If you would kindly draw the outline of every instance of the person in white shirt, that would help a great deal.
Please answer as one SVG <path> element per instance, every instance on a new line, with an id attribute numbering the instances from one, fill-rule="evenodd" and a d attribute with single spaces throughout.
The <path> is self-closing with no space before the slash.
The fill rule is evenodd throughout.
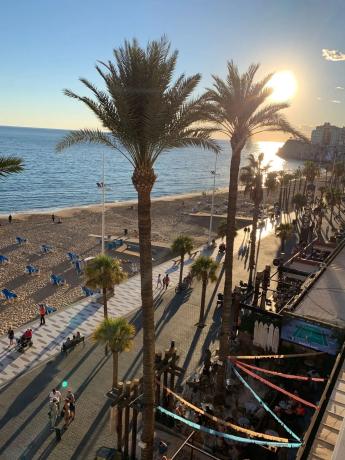
<path id="1" fill-rule="evenodd" d="M 61 392 L 55 388 L 53 388 L 51 392 L 49 394 L 49 401 L 51 402 L 54 400 L 52 399 L 57 399 L 58 403 L 58 407 L 60 412 L 61 397 L 62 398 Z"/>

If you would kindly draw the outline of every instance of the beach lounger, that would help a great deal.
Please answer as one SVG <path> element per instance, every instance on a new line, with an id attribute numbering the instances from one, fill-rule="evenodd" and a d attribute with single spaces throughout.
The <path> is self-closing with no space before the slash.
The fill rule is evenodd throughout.
<path id="1" fill-rule="evenodd" d="M 4 296 L 6 300 L 13 300 L 17 298 L 17 294 L 16 294 L 12 291 L 9 290 L 5 288 L 1 291 Z"/>
<path id="2" fill-rule="evenodd" d="M 53 248 L 52 246 L 46 244 L 42 244 L 44 245 L 40 245 L 42 246 L 40 247 L 42 252 L 45 253 L 47 253 L 52 252 Z"/>
<path id="3" fill-rule="evenodd" d="M 24 238 L 17 236 L 16 239 L 16 243 L 19 245 L 23 244 L 27 242 L 27 240 L 28 239 Z"/>
<path id="4" fill-rule="evenodd" d="M 68 252 L 67 255 L 68 260 L 72 263 L 76 262 L 79 258 L 79 257 L 76 253 L 72 252 Z"/>
<path id="5" fill-rule="evenodd" d="M 82 286 L 81 289 L 82 289 L 82 293 L 87 297 L 94 295 L 96 293 L 93 290 L 85 286 Z"/>
<path id="6" fill-rule="evenodd" d="M 26 265 L 25 272 L 29 274 L 39 273 L 39 271 L 38 267 L 37 267 L 33 265 L 28 265 L 27 267 Z"/>
<path id="7" fill-rule="evenodd" d="M 50 277 L 50 282 L 54 285 L 56 285 L 61 286 L 65 284 L 65 283 L 64 279 L 60 276 L 53 274 Z"/>
<path id="8" fill-rule="evenodd" d="M 8 263 L 8 258 L 6 256 L 0 255 L 0 264 Z"/>

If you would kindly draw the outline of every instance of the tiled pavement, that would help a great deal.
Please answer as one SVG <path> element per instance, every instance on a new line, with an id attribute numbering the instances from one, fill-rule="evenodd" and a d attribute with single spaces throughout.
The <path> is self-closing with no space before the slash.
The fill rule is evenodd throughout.
<path id="1" fill-rule="evenodd" d="M 32 328 L 34 346 L 22 354 L 17 353 L 14 349 L 10 349 L 7 336 L 1 336 L 0 341 L 0 386 L 15 377 L 57 354 L 60 350 L 62 343 L 67 336 L 71 336 L 78 331 L 84 336 L 89 336 L 103 318 L 103 306 L 95 300 L 86 299 L 46 317 L 46 325 L 40 327 L 37 320 L 20 328 L 15 331 L 15 337 L 20 337 L 27 328 Z M 126 315 L 141 307 L 140 286 L 140 274 L 130 278 L 124 283 L 115 289 L 115 296 L 109 300 L 108 307 L 109 316 L 118 317 Z M 153 273 L 153 283 L 155 288 L 158 274 L 168 273 L 171 281 L 170 288 L 174 288 L 178 282 L 179 266 L 174 264 L 172 259 L 154 268 Z M 194 260 L 190 259 L 185 262 L 187 268 Z"/>
<path id="2" fill-rule="evenodd" d="M 89 298 L 81 301 L 67 308 L 46 317 L 46 326 L 39 327 L 39 319 L 22 327 L 15 331 L 15 336 L 20 337 L 27 328 L 32 328 L 34 346 L 21 355 L 13 349 L 9 349 L 7 336 L 0 337 L 0 386 L 22 373 L 27 371 L 59 353 L 63 340 L 77 331 L 88 337 L 103 318 L 103 306 L 94 299 Z M 140 286 L 140 274 L 130 278 L 115 289 L 115 296 L 109 300 L 108 307 L 109 316 L 118 317 L 126 315 L 141 307 Z M 178 282 L 179 266 L 174 264 L 172 259 L 154 268 L 153 275 L 154 292 L 157 296 L 156 281 L 158 274 L 169 273 L 171 284 L 169 289 L 173 289 Z M 235 242 L 234 254 L 238 252 L 238 248 L 244 239 L 243 229 L 238 232 Z M 268 222 L 266 228 L 262 231 L 261 239 L 273 234 L 273 226 Z M 185 261 L 186 269 L 192 263 L 193 258 Z M 210 251 L 200 248 L 201 251 L 210 255 Z M 217 249 L 212 255 L 216 257 Z"/>

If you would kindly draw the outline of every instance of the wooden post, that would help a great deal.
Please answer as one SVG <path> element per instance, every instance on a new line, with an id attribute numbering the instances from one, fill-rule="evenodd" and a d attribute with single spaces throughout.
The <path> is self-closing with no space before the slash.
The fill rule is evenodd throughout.
<path id="1" fill-rule="evenodd" d="M 259 294 L 260 285 L 262 280 L 263 274 L 262 272 L 257 272 L 255 281 L 254 290 L 253 306 L 257 307 L 258 304 Z"/>
<path id="2" fill-rule="evenodd" d="M 168 369 L 165 367 L 163 374 L 163 386 L 164 384 L 163 391 L 163 407 L 167 408 L 167 396 L 168 396 L 167 392 L 165 388 L 168 387 Z M 164 362 L 165 360 L 165 366 L 168 364 L 169 360 L 169 350 L 166 350 L 165 353 Z"/>
<path id="3" fill-rule="evenodd" d="M 130 412 L 130 405 L 129 407 L 130 401 L 131 385 L 131 381 L 127 381 L 125 387 L 125 407 L 124 428 L 124 457 L 126 460 L 128 459 L 129 451 L 129 438 L 130 420 L 129 416 Z"/>
<path id="4" fill-rule="evenodd" d="M 132 429 L 131 450 L 131 460 L 136 460 L 136 456 L 137 428 L 138 411 L 137 407 L 138 401 L 137 401 L 131 406 L 132 408 Z M 140 380 L 137 379 L 133 380 L 133 391 L 132 398 L 133 396 L 133 401 L 138 398 L 139 392 L 139 381 Z"/>
<path id="5" fill-rule="evenodd" d="M 120 402 L 117 406 L 117 447 L 118 451 L 122 453 L 122 437 L 123 433 L 122 416 L 123 409 L 122 402 Z M 119 382 L 118 387 L 118 394 L 119 396 L 123 394 L 123 382 Z"/>

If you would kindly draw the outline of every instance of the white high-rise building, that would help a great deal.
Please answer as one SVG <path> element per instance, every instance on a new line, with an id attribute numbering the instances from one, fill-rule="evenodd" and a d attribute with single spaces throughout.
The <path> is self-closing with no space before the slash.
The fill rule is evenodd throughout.
<path id="1" fill-rule="evenodd" d="M 345 127 L 340 128 L 331 124 L 327 122 L 322 125 L 317 127 L 312 131 L 311 138 L 311 143 L 321 145 L 328 145 L 332 146 L 345 145 Z"/>

